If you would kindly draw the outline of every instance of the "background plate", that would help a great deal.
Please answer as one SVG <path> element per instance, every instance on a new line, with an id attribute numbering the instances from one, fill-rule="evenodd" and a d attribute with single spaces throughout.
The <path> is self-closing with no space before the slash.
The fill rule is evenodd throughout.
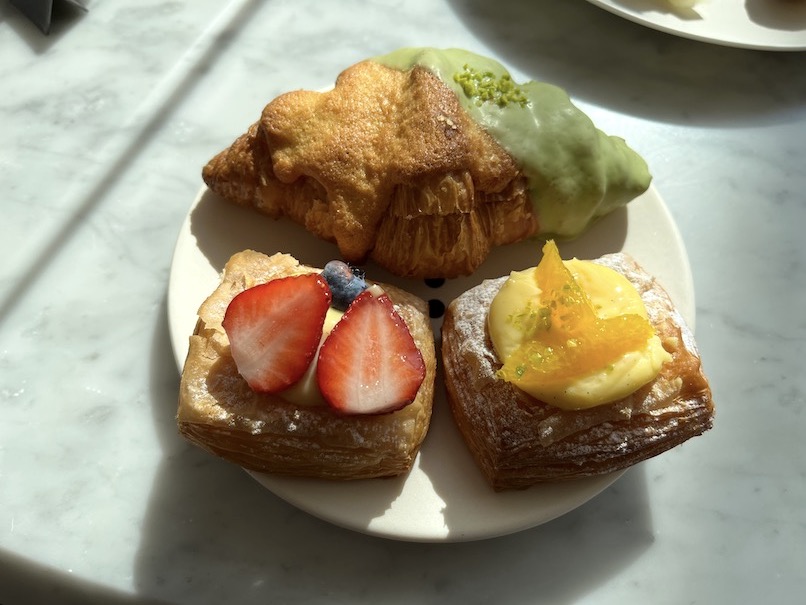
<path id="1" fill-rule="evenodd" d="M 557 484 L 540 485 L 523 491 L 495 493 L 488 487 L 454 425 L 447 404 L 439 367 L 431 426 L 411 473 L 402 478 L 341 482 L 279 477 L 257 473 L 249 473 L 269 490 L 295 506 L 329 522 L 361 532 L 395 539 L 425 542 L 474 540 L 512 533 L 544 523 L 580 506 L 614 482 L 621 473 Z M 168 307 L 170 334 L 178 367 L 182 368 L 200 304 L 217 286 L 223 266 L 233 253 L 249 248 L 268 253 L 287 252 L 305 264 L 320 267 L 339 255 L 336 246 L 319 240 L 287 219 L 276 221 L 222 201 L 204 187 L 192 204 L 178 237 L 169 280 Z M 563 257 L 593 258 L 616 250 L 629 252 L 649 271 L 659 278 L 693 329 L 694 301 L 691 273 L 683 243 L 668 211 L 654 186 L 627 207 L 604 218 L 576 242 L 559 245 Z M 426 299 L 446 303 L 483 280 L 535 265 L 539 260 L 541 243 L 529 241 L 496 249 L 473 276 L 451 280 L 434 289 L 422 281 L 398 278 L 370 264 L 365 268 L 370 279 L 396 284 Z M 431 321 L 439 344 L 440 317 Z"/>
<path id="2" fill-rule="evenodd" d="M 802 0 L 701 0 L 691 9 L 675 9 L 663 0 L 587 0 L 593 4 L 620 16 L 648 27 L 683 37 L 722 45 L 763 50 L 792 51 L 806 50 L 806 3 Z"/>

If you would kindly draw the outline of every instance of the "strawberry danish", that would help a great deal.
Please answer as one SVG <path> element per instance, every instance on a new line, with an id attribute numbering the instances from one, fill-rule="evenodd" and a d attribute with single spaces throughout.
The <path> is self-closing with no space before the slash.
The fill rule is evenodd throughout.
<path id="1" fill-rule="evenodd" d="M 253 471 L 333 479 L 357 479 L 400 475 L 409 471 L 430 423 L 436 363 L 434 341 L 425 301 L 390 285 L 372 284 L 341 261 L 330 261 L 323 270 L 305 266 L 287 254 L 266 255 L 249 250 L 234 254 L 225 267 L 220 285 L 202 305 L 181 378 L 177 423 L 181 433 L 192 442 L 221 457 Z"/>

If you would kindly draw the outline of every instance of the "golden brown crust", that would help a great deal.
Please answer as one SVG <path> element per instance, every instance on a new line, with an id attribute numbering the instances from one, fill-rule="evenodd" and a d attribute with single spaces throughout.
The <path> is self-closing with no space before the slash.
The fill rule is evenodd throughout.
<path id="1" fill-rule="evenodd" d="M 253 207 L 273 217 L 288 216 L 319 237 L 337 244 L 346 261 L 360 264 L 370 258 L 396 275 L 411 277 L 453 277 L 474 272 L 493 246 L 516 242 L 536 232 L 537 223 L 526 188 L 526 181 L 513 158 L 462 109 L 454 92 L 429 71 L 418 66 L 404 73 L 366 60 L 343 71 L 332 92 L 295 91 L 280 96 L 266 106 L 259 121 L 229 147 L 211 160 L 203 169 L 203 179 L 213 191 L 231 202 Z"/>
<path id="2" fill-rule="evenodd" d="M 663 288 L 626 254 L 611 254 L 597 261 L 625 275 L 635 286 L 646 305 L 650 320 L 672 358 L 653 382 L 622 400 L 585 410 L 566 411 L 536 400 L 494 375 L 501 365 L 492 348 L 486 328 L 487 309 L 507 277 L 486 281 L 460 296 L 448 307 L 442 329 L 442 353 L 448 397 L 457 424 L 484 475 L 495 489 L 524 488 L 539 482 L 572 479 L 617 471 L 659 454 L 711 428 L 714 412 L 710 388 L 703 372 L 693 336 Z"/>
<path id="3" fill-rule="evenodd" d="M 253 251 L 244 251 L 233 256 L 225 267 L 221 284 L 201 306 L 196 330 L 190 338 L 189 350 L 181 380 L 177 421 L 180 432 L 188 439 L 215 454 L 251 470 L 279 474 L 338 479 L 356 479 L 400 475 L 410 470 L 430 422 L 436 366 L 433 336 L 424 301 L 390 285 L 382 285 L 408 326 L 425 362 L 426 376 L 413 403 L 394 413 L 368 416 L 344 416 L 336 414 L 328 406 L 303 406 L 288 402 L 280 396 L 254 393 L 237 371 L 221 321 L 231 299 L 246 288 L 273 279 L 317 270 L 300 264 L 290 255 L 277 254 L 270 257 Z"/>

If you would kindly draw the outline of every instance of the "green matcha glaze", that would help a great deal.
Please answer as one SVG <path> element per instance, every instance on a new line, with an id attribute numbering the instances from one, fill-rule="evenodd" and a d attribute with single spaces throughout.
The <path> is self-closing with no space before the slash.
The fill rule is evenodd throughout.
<path id="1" fill-rule="evenodd" d="M 607 135 L 595 127 L 590 118 L 573 105 L 565 91 L 553 85 L 539 82 L 515 83 L 506 69 L 498 61 L 458 49 L 404 48 L 372 60 L 403 72 L 417 65 L 427 68 L 455 91 L 464 109 L 518 161 L 529 183 L 530 194 L 538 217 L 541 236 L 569 239 L 579 235 L 597 219 L 628 203 L 648 188 L 651 178 L 645 161 L 620 138 Z"/>

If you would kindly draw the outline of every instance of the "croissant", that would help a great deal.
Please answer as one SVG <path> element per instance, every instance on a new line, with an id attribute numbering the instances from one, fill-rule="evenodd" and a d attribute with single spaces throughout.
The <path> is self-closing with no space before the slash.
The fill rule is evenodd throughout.
<path id="1" fill-rule="evenodd" d="M 400 277 L 454 277 L 473 273 L 493 248 L 546 232 L 573 238 L 599 217 L 632 200 L 648 187 L 650 177 L 645 164 L 622 140 L 599 132 L 558 87 L 534 83 L 515 88 L 506 69 L 494 61 L 460 50 L 404 49 L 386 56 L 359 62 L 340 74 L 331 92 L 294 91 L 279 96 L 265 107 L 259 120 L 230 146 L 212 158 L 202 170 L 203 179 L 212 191 L 230 202 L 255 209 L 274 218 L 288 217 L 320 238 L 335 243 L 344 259 L 356 265 L 371 260 Z"/>
<path id="2" fill-rule="evenodd" d="M 425 377 L 413 402 L 394 412 L 374 415 L 346 415 L 335 413 L 328 405 L 302 405 L 277 394 L 254 392 L 238 372 L 222 322 L 230 301 L 247 288 L 279 278 L 318 271 L 285 254 L 266 255 L 248 250 L 234 255 L 225 266 L 220 285 L 200 307 L 198 323 L 189 343 L 189 350 L 181 377 L 177 421 L 180 433 L 193 443 L 216 455 L 250 470 L 278 474 L 342 480 L 394 476 L 410 471 L 430 423 L 436 367 L 433 336 L 423 300 L 390 285 L 382 285 L 405 323 L 424 359 Z"/>
<path id="3" fill-rule="evenodd" d="M 442 329 L 442 355 L 449 403 L 461 433 L 484 476 L 495 490 L 523 488 L 542 482 L 568 480 L 618 471 L 666 451 L 707 430 L 712 426 L 714 411 L 710 387 L 704 373 L 693 336 L 663 288 L 628 255 L 618 253 L 604 256 L 596 261 L 623 274 L 635 286 L 647 309 L 649 320 L 671 357 L 654 380 L 628 396 L 613 402 L 581 410 L 564 410 L 535 399 L 495 375 L 501 365 L 492 346 L 487 328 L 487 310 L 507 277 L 487 280 L 458 297 L 448 306 Z"/>

